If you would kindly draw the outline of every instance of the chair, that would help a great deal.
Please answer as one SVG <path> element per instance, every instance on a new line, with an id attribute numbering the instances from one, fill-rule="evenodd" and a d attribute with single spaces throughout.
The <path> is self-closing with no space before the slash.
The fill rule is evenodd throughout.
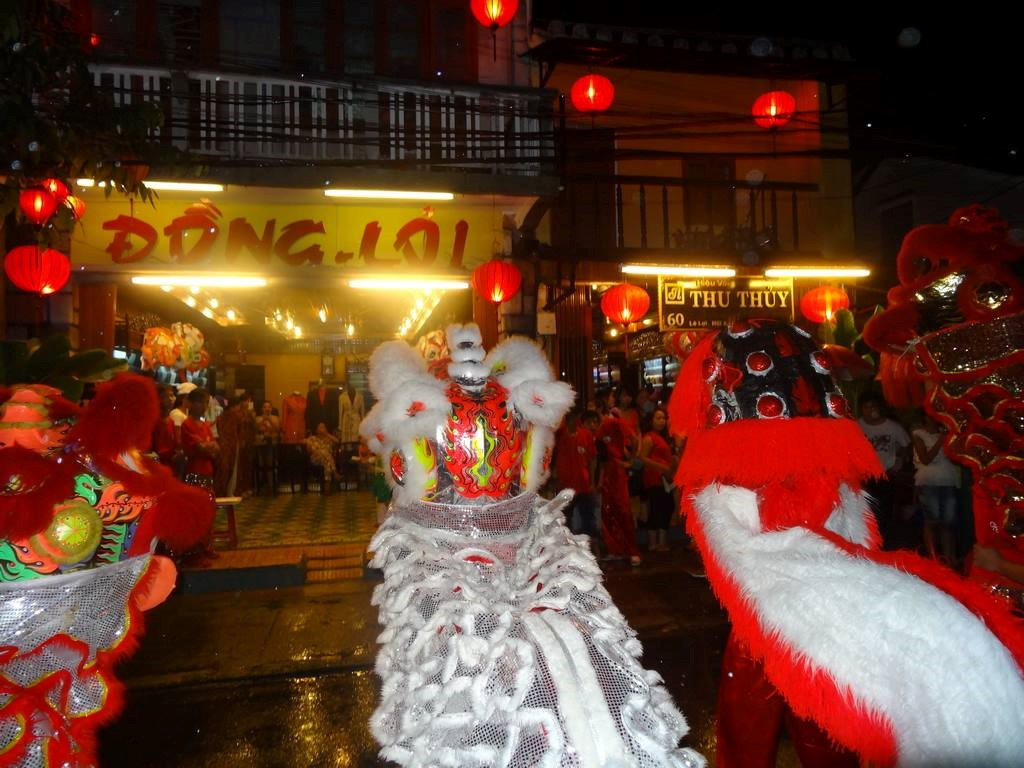
<path id="1" fill-rule="evenodd" d="M 255 446 L 253 457 L 253 468 L 254 490 L 257 495 L 261 494 L 265 486 L 269 486 L 271 495 L 277 495 L 278 477 L 278 446 L 272 443 L 262 443 Z"/>
<path id="2" fill-rule="evenodd" d="M 229 548 L 237 548 L 238 543 L 235 516 L 235 505 L 241 502 L 241 497 L 219 497 L 215 499 L 215 516 L 210 539 L 212 545 L 222 541 Z"/>
<path id="3" fill-rule="evenodd" d="M 359 468 L 358 443 L 339 443 L 335 453 L 335 458 L 339 479 L 340 487 L 344 490 L 359 489 Z"/>
<path id="4" fill-rule="evenodd" d="M 292 444 L 281 443 L 277 448 L 277 462 L 281 484 L 288 483 L 292 495 L 296 492 L 294 487 L 298 484 L 301 491 L 306 491 L 306 469 L 307 459 L 304 445 L 300 443 Z"/>

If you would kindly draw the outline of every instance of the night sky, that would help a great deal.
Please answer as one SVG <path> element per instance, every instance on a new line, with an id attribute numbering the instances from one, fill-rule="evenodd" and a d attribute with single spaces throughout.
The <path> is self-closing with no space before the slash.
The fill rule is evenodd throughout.
<path id="1" fill-rule="evenodd" d="M 993 9 L 962 7 L 942 16 L 936 9 L 879 11 L 878 6 L 832 6 L 828 20 L 820 9 L 814 14 L 781 11 L 765 5 L 761 10 L 743 8 L 728 17 L 696 14 L 666 13 L 664 2 L 601 0 L 568 3 L 563 0 L 537 0 L 534 5 L 536 18 L 694 31 L 718 34 L 779 36 L 845 44 L 857 65 L 855 78 L 850 83 L 850 128 L 855 165 L 893 156 L 925 156 L 978 165 L 1006 172 L 1024 174 L 1024 135 L 1015 116 L 1022 108 L 1021 55 L 1024 44 L 1018 25 Z"/>

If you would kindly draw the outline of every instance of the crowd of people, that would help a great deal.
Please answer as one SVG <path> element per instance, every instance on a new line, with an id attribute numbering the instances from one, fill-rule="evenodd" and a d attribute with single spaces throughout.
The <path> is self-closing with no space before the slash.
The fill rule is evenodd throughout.
<path id="1" fill-rule="evenodd" d="M 552 482 L 560 488 L 573 488 L 577 493 L 567 513 L 567 523 L 572 531 L 589 535 L 596 553 L 606 561 L 627 560 L 633 566 L 640 566 L 644 560 L 637 539 L 638 526 L 647 530 L 647 552 L 668 552 L 668 532 L 678 509 L 677 491 L 672 480 L 685 443 L 669 434 L 667 413 L 654 388 L 640 389 L 635 398 L 628 390 L 609 390 L 602 392 L 582 411 L 571 411 L 556 434 Z"/>
<path id="2" fill-rule="evenodd" d="M 685 447 L 685 439 L 672 435 L 660 391 L 647 387 L 634 394 L 625 389 L 601 391 L 587 407 L 570 412 L 557 432 L 551 481 L 555 489 L 572 488 L 577 493 L 565 516 L 572 531 L 590 536 L 596 553 L 606 560 L 627 560 L 634 566 L 642 565 L 644 548 L 651 553 L 668 551 L 670 527 L 679 523 L 679 490 L 672 482 Z M 912 549 L 959 570 L 970 547 L 970 524 L 964 492 L 966 473 L 942 451 L 944 429 L 921 410 L 904 415 L 904 421 L 894 418 L 881 395 L 871 391 L 859 397 L 858 423 L 879 457 L 886 475 L 867 482 L 867 489 L 875 501 L 876 519 L 885 549 Z"/>

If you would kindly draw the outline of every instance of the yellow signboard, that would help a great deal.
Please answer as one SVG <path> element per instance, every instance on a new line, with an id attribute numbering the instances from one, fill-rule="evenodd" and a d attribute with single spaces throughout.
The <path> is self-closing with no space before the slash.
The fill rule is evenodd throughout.
<path id="1" fill-rule="evenodd" d="M 428 205 L 408 203 L 362 204 L 327 202 L 317 190 L 258 189 L 247 188 L 213 198 L 164 194 L 154 206 L 94 190 L 86 197 L 87 209 L 72 238 L 72 257 L 75 264 L 116 269 L 126 266 L 139 270 L 173 267 L 241 271 L 291 271 L 311 264 L 378 273 L 403 272 L 459 272 L 470 269 L 503 249 L 502 219 L 522 221 L 534 198 L 503 199 L 500 211 L 489 196 Z"/>
<path id="2" fill-rule="evenodd" d="M 724 278 L 674 279 L 659 277 L 659 322 L 662 330 L 693 329 L 720 326 L 741 318 L 773 318 L 793 322 L 793 290 L 792 279 L 774 279 L 739 277 Z"/>

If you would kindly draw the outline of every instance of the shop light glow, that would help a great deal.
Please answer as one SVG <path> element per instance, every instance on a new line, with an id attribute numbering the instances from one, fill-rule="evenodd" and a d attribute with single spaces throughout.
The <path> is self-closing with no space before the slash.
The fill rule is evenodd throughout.
<path id="1" fill-rule="evenodd" d="M 142 182 L 146 187 L 153 190 L 164 191 L 216 192 L 222 192 L 224 188 L 223 184 L 200 182 L 182 182 L 153 180 Z M 76 186 L 82 188 L 90 188 L 96 186 L 104 189 L 106 182 L 97 183 L 94 179 L 80 178 L 75 181 Z"/>
<path id="2" fill-rule="evenodd" d="M 737 271 L 731 267 L 701 266 L 664 265 L 652 264 L 626 264 L 621 267 L 621 272 L 625 274 L 640 275 L 651 275 L 693 277 L 734 277 Z"/>
<path id="3" fill-rule="evenodd" d="M 131 278 L 132 284 L 143 285 L 205 287 L 230 287 L 234 288 L 253 287 L 264 287 L 268 284 L 265 278 L 254 276 L 232 275 L 165 275 L 136 275 Z"/>
<path id="4" fill-rule="evenodd" d="M 449 192 L 404 190 L 342 189 L 331 188 L 323 190 L 326 197 L 339 198 L 389 200 L 425 201 L 449 201 L 454 199 L 454 194 Z"/>
<path id="5" fill-rule="evenodd" d="M 862 267 L 831 267 L 827 268 L 805 267 L 781 267 L 765 269 L 764 273 L 765 277 L 773 278 L 778 277 L 810 278 L 827 277 L 843 277 L 852 278 L 867 277 L 871 274 L 870 270 Z"/>
<path id="6" fill-rule="evenodd" d="M 411 278 L 367 278 L 351 279 L 348 283 L 350 287 L 361 289 L 396 290 L 420 290 L 427 289 L 454 290 L 466 290 L 471 286 L 467 280 L 451 279 L 421 278 L 409 277 Z"/>

